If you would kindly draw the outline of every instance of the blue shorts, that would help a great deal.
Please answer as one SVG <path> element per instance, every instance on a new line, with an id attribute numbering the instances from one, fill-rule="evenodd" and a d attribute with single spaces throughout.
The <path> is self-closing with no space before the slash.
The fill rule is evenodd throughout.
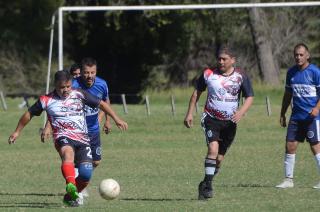
<path id="1" fill-rule="evenodd" d="M 92 157 L 93 161 L 100 161 L 101 159 L 101 153 L 102 151 L 100 137 L 100 132 L 89 132 L 88 134 L 90 141 L 90 145 L 92 152 Z"/>
<path id="2" fill-rule="evenodd" d="M 299 121 L 301 120 L 297 121 L 290 120 L 288 126 L 286 140 L 288 142 L 293 141 L 304 142 L 305 138 L 309 143 L 319 143 L 320 139 L 320 120 L 311 120 L 305 121 L 307 120 Z"/>

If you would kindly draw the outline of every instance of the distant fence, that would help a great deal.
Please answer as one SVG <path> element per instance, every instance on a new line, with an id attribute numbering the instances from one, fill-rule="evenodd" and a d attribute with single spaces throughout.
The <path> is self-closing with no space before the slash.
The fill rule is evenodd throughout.
<path id="1" fill-rule="evenodd" d="M 128 106 L 128 104 L 141 104 L 141 102 L 145 105 L 146 113 L 149 117 L 151 114 L 151 107 L 152 103 L 150 102 L 149 95 L 142 96 L 137 94 L 111 94 L 109 95 L 111 103 L 117 103 L 122 104 L 124 113 L 127 114 L 129 113 Z M 19 93 L 17 94 L 7 94 L 6 97 L 14 98 L 19 97 L 23 97 L 23 101 L 20 105 L 19 103 L 19 108 L 21 108 L 25 107 L 29 108 L 30 104 L 28 99 L 31 98 L 36 98 L 39 96 L 35 94 L 31 94 Z M 176 108 L 175 97 L 174 95 L 170 95 L 170 100 L 171 112 L 172 116 L 176 116 Z M 270 100 L 268 96 L 265 97 L 266 115 L 270 117 L 272 113 Z M 2 91 L 0 91 L 0 97 L 2 104 L 3 109 L 7 111 L 7 106 L 4 95 Z M 198 113 L 199 111 L 199 107 L 198 103 L 196 103 L 195 112 Z M 244 101 L 242 97 L 240 104 L 243 104 Z M 188 104 L 188 102 L 185 103 Z"/>
<path id="2" fill-rule="evenodd" d="M 144 99 L 143 103 L 144 102 L 146 108 L 146 112 L 149 117 L 151 114 L 149 96 L 147 95 L 145 95 Z M 267 95 L 265 98 L 267 116 L 271 116 L 272 112 L 271 111 L 271 106 L 270 99 Z M 172 95 L 170 96 L 171 108 L 171 113 L 174 117 L 176 114 L 175 99 L 174 95 Z M 121 97 L 124 113 L 127 114 L 129 113 L 127 105 L 126 96 L 125 94 L 121 94 Z M 199 111 L 199 107 L 198 102 L 196 103 L 195 112 L 198 113 Z M 243 99 L 245 98 L 242 98 L 241 104 L 243 104 L 244 100 Z M 186 105 L 188 103 L 187 101 Z"/>
<path id="3" fill-rule="evenodd" d="M 132 104 L 137 104 L 143 102 L 144 105 L 145 103 L 146 113 L 149 117 L 151 115 L 150 102 L 149 95 L 142 96 L 137 94 L 110 94 L 110 101 L 113 103 L 119 103 L 123 105 L 123 111 L 126 115 L 127 114 L 129 113 L 127 103 Z M 174 117 L 176 115 L 176 111 L 175 100 L 174 94 L 170 96 L 171 109 L 171 113 Z M 198 103 L 196 107 L 196 112 L 198 112 Z M 120 102 L 118 101 L 121 100 Z"/>

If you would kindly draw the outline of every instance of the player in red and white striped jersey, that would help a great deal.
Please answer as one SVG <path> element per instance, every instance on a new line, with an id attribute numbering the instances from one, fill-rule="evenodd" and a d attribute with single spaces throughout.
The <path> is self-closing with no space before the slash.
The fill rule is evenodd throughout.
<path id="1" fill-rule="evenodd" d="M 219 51 L 217 60 L 218 62 L 217 67 L 212 69 L 206 69 L 199 78 L 195 89 L 190 99 L 189 106 L 184 122 L 185 126 L 189 128 L 193 126 L 193 111 L 196 103 L 207 87 L 208 93 L 203 115 L 201 120 L 201 124 L 205 134 L 208 151 L 204 162 L 205 166 L 205 175 L 204 180 L 199 183 L 199 199 L 202 200 L 214 197 L 213 196 L 212 181 L 214 176 L 217 174 L 226 153 L 234 140 L 235 134 L 236 134 L 237 124 L 252 104 L 253 100 L 253 91 L 250 80 L 245 73 L 238 68 L 233 67 L 236 60 L 234 53 L 228 46 L 223 46 Z M 243 105 L 239 108 L 239 101 L 241 92 L 245 100 Z"/>
<path id="2" fill-rule="evenodd" d="M 87 105 L 91 107 L 98 107 L 112 118 L 121 130 L 126 130 L 128 127 L 127 123 L 120 119 L 111 108 L 108 104 L 94 96 L 82 90 L 75 90 L 71 88 L 72 82 L 72 77 L 68 71 L 58 71 L 55 75 L 55 90 L 50 94 L 41 96 L 35 104 L 29 108 L 29 110 L 23 114 L 19 121 L 16 130 L 10 136 L 8 140 L 9 144 L 15 143 L 22 130 L 29 122 L 33 116 L 39 116 L 45 110 L 48 115 L 48 119 L 52 127 L 55 146 L 62 160 L 61 170 L 67 184 L 66 189 L 67 193 L 64 197 L 64 202 L 71 206 L 77 206 L 77 200 L 79 196 L 78 192 L 81 192 L 89 183 L 92 173 L 92 157 L 84 111 L 84 106 Z M 74 169 L 75 165 L 78 166 L 79 174 L 76 179 Z"/>

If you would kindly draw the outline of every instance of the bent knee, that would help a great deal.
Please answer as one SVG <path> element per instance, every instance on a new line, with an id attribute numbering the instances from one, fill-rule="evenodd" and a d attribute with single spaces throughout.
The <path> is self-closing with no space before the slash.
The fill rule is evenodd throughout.
<path id="1" fill-rule="evenodd" d="M 218 156 L 219 148 L 218 142 L 210 142 L 208 146 L 208 152 L 207 156 L 210 158 L 215 159 L 217 159 Z"/>
<path id="2" fill-rule="evenodd" d="M 298 143 L 299 142 L 287 142 L 286 145 L 286 153 L 289 154 L 295 154 L 297 149 Z"/>

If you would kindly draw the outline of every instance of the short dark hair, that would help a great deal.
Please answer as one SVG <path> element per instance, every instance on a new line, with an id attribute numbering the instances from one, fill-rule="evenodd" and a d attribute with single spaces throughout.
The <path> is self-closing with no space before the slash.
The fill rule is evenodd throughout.
<path id="1" fill-rule="evenodd" d="M 95 65 L 97 65 L 97 61 L 95 59 L 88 57 L 84 58 L 83 58 L 81 62 L 81 71 L 83 71 L 84 67 L 87 66 L 91 67 Z"/>
<path id="2" fill-rule="evenodd" d="M 300 48 L 304 48 L 308 53 L 309 54 L 309 58 L 306 60 L 310 63 L 312 58 L 311 57 L 309 50 L 309 49 L 305 43 L 297 43 L 299 44 L 295 45 L 293 53 L 295 56 L 295 51 Z"/>
<path id="3" fill-rule="evenodd" d="M 217 52 L 217 56 L 216 54 L 217 58 L 218 58 L 220 54 L 226 54 L 230 56 L 231 57 L 235 57 L 235 52 L 231 46 L 227 44 L 224 44 L 220 46 Z"/>
<path id="4" fill-rule="evenodd" d="M 74 74 L 72 73 L 78 69 L 82 70 L 81 69 L 81 65 L 77 63 L 73 63 L 75 64 L 71 65 L 70 70 L 69 69 L 70 74 Z"/>
<path id="5" fill-rule="evenodd" d="M 304 47 L 302 48 L 305 48 L 309 53 L 309 49 L 306 44 L 302 43 L 297 43 L 299 44 L 295 45 L 294 50 L 294 54 L 295 52 L 298 48 Z"/>
<path id="6" fill-rule="evenodd" d="M 70 74 L 68 70 L 59 70 L 61 71 L 57 71 L 54 76 L 54 82 L 55 84 L 59 82 L 66 82 L 71 80 L 72 79 L 72 75 Z"/>

